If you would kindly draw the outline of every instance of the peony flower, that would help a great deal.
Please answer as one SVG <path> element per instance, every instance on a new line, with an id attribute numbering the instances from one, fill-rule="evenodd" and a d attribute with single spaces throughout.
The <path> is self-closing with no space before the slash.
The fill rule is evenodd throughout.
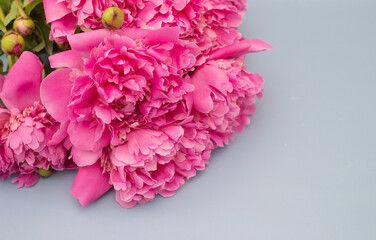
<path id="1" fill-rule="evenodd" d="M 228 143 L 228 138 L 232 139 L 235 131 L 239 133 L 243 131 L 246 124 L 250 123 L 249 116 L 254 114 L 255 110 L 255 97 L 262 98 L 262 88 L 263 78 L 258 74 L 253 74 L 247 71 L 244 65 L 244 54 L 248 52 L 254 52 L 272 49 L 271 46 L 259 40 L 248 40 L 244 39 L 232 45 L 227 46 L 212 53 L 209 57 L 210 60 L 198 68 L 191 76 L 195 89 L 193 96 L 193 109 L 194 121 L 205 124 L 210 130 L 211 137 L 219 147 Z"/>
<path id="2" fill-rule="evenodd" d="M 181 147 L 179 142 L 184 133 L 183 128 L 175 124 L 189 119 L 192 102 L 193 85 L 188 74 L 196 64 L 196 57 L 200 52 L 196 45 L 179 39 L 179 28 L 164 28 L 157 30 L 146 30 L 128 29 L 118 31 L 98 30 L 74 35 L 68 37 L 72 50 L 60 53 L 50 57 L 51 65 L 55 67 L 69 67 L 52 72 L 42 83 L 42 101 L 52 116 L 68 126 L 69 139 L 72 144 L 72 158 L 78 166 L 83 167 L 94 165 L 99 161 L 104 173 L 99 178 L 111 175 L 111 185 L 120 192 L 118 199 L 123 206 L 130 206 L 137 202 L 145 202 L 151 199 L 151 195 L 145 200 L 119 196 L 130 188 L 124 176 L 120 178 L 124 173 L 144 174 L 150 178 L 150 188 L 154 193 L 175 191 L 170 186 L 174 180 L 176 187 L 181 186 L 183 177 L 173 174 L 167 179 L 158 173 L 174 159 Z M 80 184 L 85 181 L 79 181 L 73 189 L 80 189 Z M 120 185 L 115 179 L 119 178 L 123 181 Z M 85 204 L 90 201 L 82 200 Z M 93 168 L 86 168 L 90 172 Z M 72 190 L 75 196 L 77 191 Z"/>
<path id="3" fill-rule="evenodd" d="M 110 144 L 115 145 L 122 144 L 130 130 L 139 126 L 157 127 L 186 119 L 189 113 L 189 107 L 193 86 L 187 73 L 195 65 L 196 57 L 199 52 L 196 46 L 186 41 L 178 40 L 178 28 L 167 28 L 154 31 L 130 29 L 117 31 L 99 30 L 70 36 L 69 40 L 72 50 L 63 52 L 50 57 L 52 67 L 70 67 L 55 71 L 46 78 L 42 85 L 42 101 L 52 116 L 60 122 L 68 122 L 68 134 L 73 145 L 72 153 L 78 166 L 84 166 L 93 164 L 101 154 L 104 148 Z"/>
<path id="4" fill-rule="evenodd" d="M 38 168 L 62 170 L 65 168 L 65 161 L 67 157 L 67 151 L 63 144 L 66 136 L 66 128 L 55 121 L 47 112 L 40 100 L 40 86 L 42 79 L 42 72 L 43 68 L 41 63 L 35 55 L 29 52 L 24 52 L 16 63 L 9 72 L 6 79 L 1 79 L 1 89 L 0 96 L 5 106 L 9 109 L 1 109 L 0 114 L 0 176 L 4 179 L 14 173 L 18 173 L 17 177 L 13 179 L 13 182 L 19 181 L 18 187 L 34 185 L 38 178 L 37 172 Z"/>
<path id="5" fill-rule="evenodd" d="M 175 194 L 176 190 L 184 184 L 186 179 L 194 176 L 197 170 L 203 170 L 209 159 L 210 153 L 214 146 L 207 131 L 201 129 L 196 125 L 173 126 L 169 126 L 158 129 L 160 130 L 143 129 L 135 130 L 129 136 L 128 143 L 115 147 L 110 158 L 113 165 L 113 168 L 110 174 L 112 183 L 116 191 L 116 198 L 120 205 L 126 208 L 134 207 L 138 203 L 144 203 L 153 200 L 157 193 L 165 197 L 169 197 Z"/>
<path id="6" fill-rule="evenodd" d="M 152 1 L 138 0 L 134 1 L 126 0 L 112 0 L 108 1 L 100 0 L 75 0 L 71 1 L 65 0 L 45 0 L 44 4 L 47 22 L 51 23 L 51 39 L 60 42 L 66 40 L 66 37 L 73 34 L 77 25 L 83 29 L 100 29 L 104 28 L 101 21 L 102 16 L 106 9 L 114 6 L 119 8 L 123 11 L 125 19 L 123 27 L 132 27 L 154 29 L 158 29 L 162 27 L 181 26 L 182 31 L 187 32 L 191 31 L 190 22 L 198 17 L 197 9 L 202 9 L 202 4 L 203 0 L 194 0 L 188 1 L 182 0 L 170 1 L 150 0 Z"/>
<path id="7" fill-rule="evenodd" d="M 51 23 L 51 30 L 50 39 L 59 42 L 66 41 L 67 36 L 74 34 L 77 25 L 85 31 L 104 28 L 101 19 L 103 14 L 107 8 L 115 6 L 123 11 L 125 19 L 123 26 L 129 28 L 159 29 L 163 27 L 179 27 L 180 37 L 186 39 L 195 43 L 206 53 L 224 45 L 233 43 L 241 38 L 241 34 L 236 29 L 240 25 L 246 6 L 246 0 L 227 0 L 223 1 L 215 0 L 147 0 L 135 0 L 137 1 L 123 0 L 45 0 L 44 4 L 47 22 Z"/>
<path id="8" fill-rule="evenodd" d="M 170 197 L 184 184 L 185 180 L 193 176 L 207 164 L 212 149 L 223 144 L 236 131 L 242 129 L 253 109 L 254 97 L 261 94 L 261 80 L 245 70 L 241 59 L 245 53 L 271 49 L 270 45 L 258 40 L 240 40 L 233 44 L 218 49 L 207 56 L 208 62 L 195 70 L 197 56 L 201 53 L 197 46 L 188 41 L 179 39 L 179 28 L 164 28 L 157 30 L 127 29 L 115 31 L 99 30 L 68 36 L 72 50 L 50 56 L 51 67 L 66 67 L 49 74 L 42 84 L 41 91 L 42 102 L 52 116 L 65 126 L 71 143 L 73 160 L 80 168 L 72 188 L 72 194 L 85 206 L 96 199 L 112 187 L 116 190 L 116 198 L 120 205 L 126 208 L 134 207 L 138 203 L 150 202 L 157 194 Z"/>
<path id="9" fill-rule="evenodd" d="M 236 29 L 240 26 L 246 7 L 246 0 L 206 0 L 202 2 L 202 8 L 200 11 L 199 17 L 194 21 L 191 34 L 184 36 L 189 40 L 197 44 L 204 53 L 206 54 L 219 48 L 227 45 L 231 45 L 242 38 L 240 32 Z"/>
<path id="10" fill-rule="evenodd" d="M 96 199 L 113 186 L 116 191 L 116 198 L 120 205 L 126 208 L 132 208 L 138 203 L 145 203 L 154 199 L 155 195 L 159 194 L 166 197 L 174 195 L 176 190 L 184 184 L 185 180 L 194 176 L 198 170 L 203 170 L 208 162 L 209 157 L 214 145 L 210 138 L 209 133 L 197 124 L 190 123 L 183 126 L 170 126 L 164 127 L 159 130 L 145 129 L 138 129 L 131 132 L 126 143 L 115 147 L 102 156 L 101 160 L 92 165 L 80 168 L 73 185 L 72 190 L 72 195 L 79 199 L 80 203 L 85 206 Z M 103 169 L 108 170 L 102 173 Z"/>

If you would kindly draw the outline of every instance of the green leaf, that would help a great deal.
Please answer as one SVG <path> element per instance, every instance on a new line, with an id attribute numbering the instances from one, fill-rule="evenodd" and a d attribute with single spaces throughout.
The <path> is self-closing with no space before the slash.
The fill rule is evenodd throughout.
<path id="1" fill-rule="evenodd" d="M 29 4 L 26 5 L 25 10 L 26 14 L 29 16 L 32 11 L 33 11 L 35 7 L 41 3 L 43 3 L 43 0 L 34 0 L 34 1 L 29 3 Z"/>
<path id="2" fill-rule="evenodd" d="M 40 43 L 32 49 L 34 52 L 39 52 L 44 49 L 45 45 L 44 41 Z"/>
<path id="3" fill-rule="evenodd" d="M 0 7 L 2 7 L 3 11 L 6 13 L 8 13 L 10 9 L 11 3 L 11 1 L 9 0 L 0 0 Z"/>
<path id="4" fill-rule="evenodd" d="M 4 33 L 8 32 L 7 31 L 7 30 L 3 22 L 0 20 L 0 30 Z"/>
<path id="5" fill-rule="evenodd" d="M 44 43 L 46 52 L 50 55 L 54 54 L 53 53 L 53 42 L 49 40 L 50 27 L 45 23 L 41 22 L 38 22 L 36 26 L 37 29 L 42 37 L 43 43 Z"/>
<path id="6" fill-rule="evenodd" d="M 17 17 L 18 12 L 17 7 L 15 2 L 14 1 L 11 5 L 9 13 L 6 15 L 3 22 L 5 26 L 6 26 Z"/>

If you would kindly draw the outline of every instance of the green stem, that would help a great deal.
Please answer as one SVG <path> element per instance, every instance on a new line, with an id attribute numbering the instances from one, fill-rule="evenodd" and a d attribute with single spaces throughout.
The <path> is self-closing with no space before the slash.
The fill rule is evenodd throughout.
<path id="1" fill-rule="evenodd" d="M 3 63 L 1 59 L 0 62 L 0 75 L 3 75 Z"/>
<path id="2" fill-rule="evenodd" d="M 17 7 L 18 10 L 21 16 L 27 16 L 20 3 L 19 0 L 15 0 Z"/>
<path id="3" fill-rule="evenodd" d="M 1 6 L 0 7 L 0 20 L 3 21 L 4 21 L 5 17 L 5 15 Z"/>
<path id="4" fill-rule="evenodd" d="M 15 62 L 15 56 L 13 55 L 8 55 L 8 71 L 12 68 Z"/>

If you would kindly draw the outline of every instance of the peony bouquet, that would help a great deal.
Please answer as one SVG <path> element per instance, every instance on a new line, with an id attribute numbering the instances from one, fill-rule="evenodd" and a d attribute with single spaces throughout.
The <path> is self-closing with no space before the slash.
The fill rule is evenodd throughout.
<path id="1" fill-rule="evenodd" d="M 151 201 L 157 194 L 169 197 L 199 170 L 203 170 L 208 162 L 212 150 L 229 143 L 236 132 L 240 133 L 250 121 L 249 116 L 255 113 L 255 100 L 262 97 L 262 77 L 249 72 L 244 65 L 245 54 L 272 49 L 267 43 L 254 39 L 244 39 L 238 31 L 246 6 L 246 0 L 27 0 L 0 0 L 1 54 L 8 57 L 6 70 L 1 63 L 0 88 L 1 107 L 0 112 L 0 176 L 3 180 L 14 174 L 13 182 L 17 182 L 19 187 L 35 185 L 39 177 L 49 177 L 55 170 L 78 169 L 72 188 L 72 194 L 84 207 L 112 188 L 116 190 L 116 199 L 123 208 L 132 208 L 137 204 Z"/>

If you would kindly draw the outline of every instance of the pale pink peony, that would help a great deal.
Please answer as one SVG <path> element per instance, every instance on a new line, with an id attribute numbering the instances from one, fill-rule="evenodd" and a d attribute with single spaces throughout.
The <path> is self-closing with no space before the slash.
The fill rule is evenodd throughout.
<path id="1" fill-rule="evenodd" d="M 67 150 L 63 145 L 66 134 L 66 129 L 58 123 L 49 115 L 44 107 L 40 102 L 40 95 L 39 90 L 42 79 L 42 65 L 37 57 L 33 54 L 29 52 L 24 52 L 8 74 L 7 78 L 2 80 L 1 98 L 8 109 L 1 109 L 0 116 L 0 176 L 4 179 L 14 173 L 19 175 L 12 180 L 19 182 L 18 187 L 34 185 L 38 178 L 37 173 L 37 168 L 63 170 L 65 167 L 65 161 L 67 157 Z"/>

